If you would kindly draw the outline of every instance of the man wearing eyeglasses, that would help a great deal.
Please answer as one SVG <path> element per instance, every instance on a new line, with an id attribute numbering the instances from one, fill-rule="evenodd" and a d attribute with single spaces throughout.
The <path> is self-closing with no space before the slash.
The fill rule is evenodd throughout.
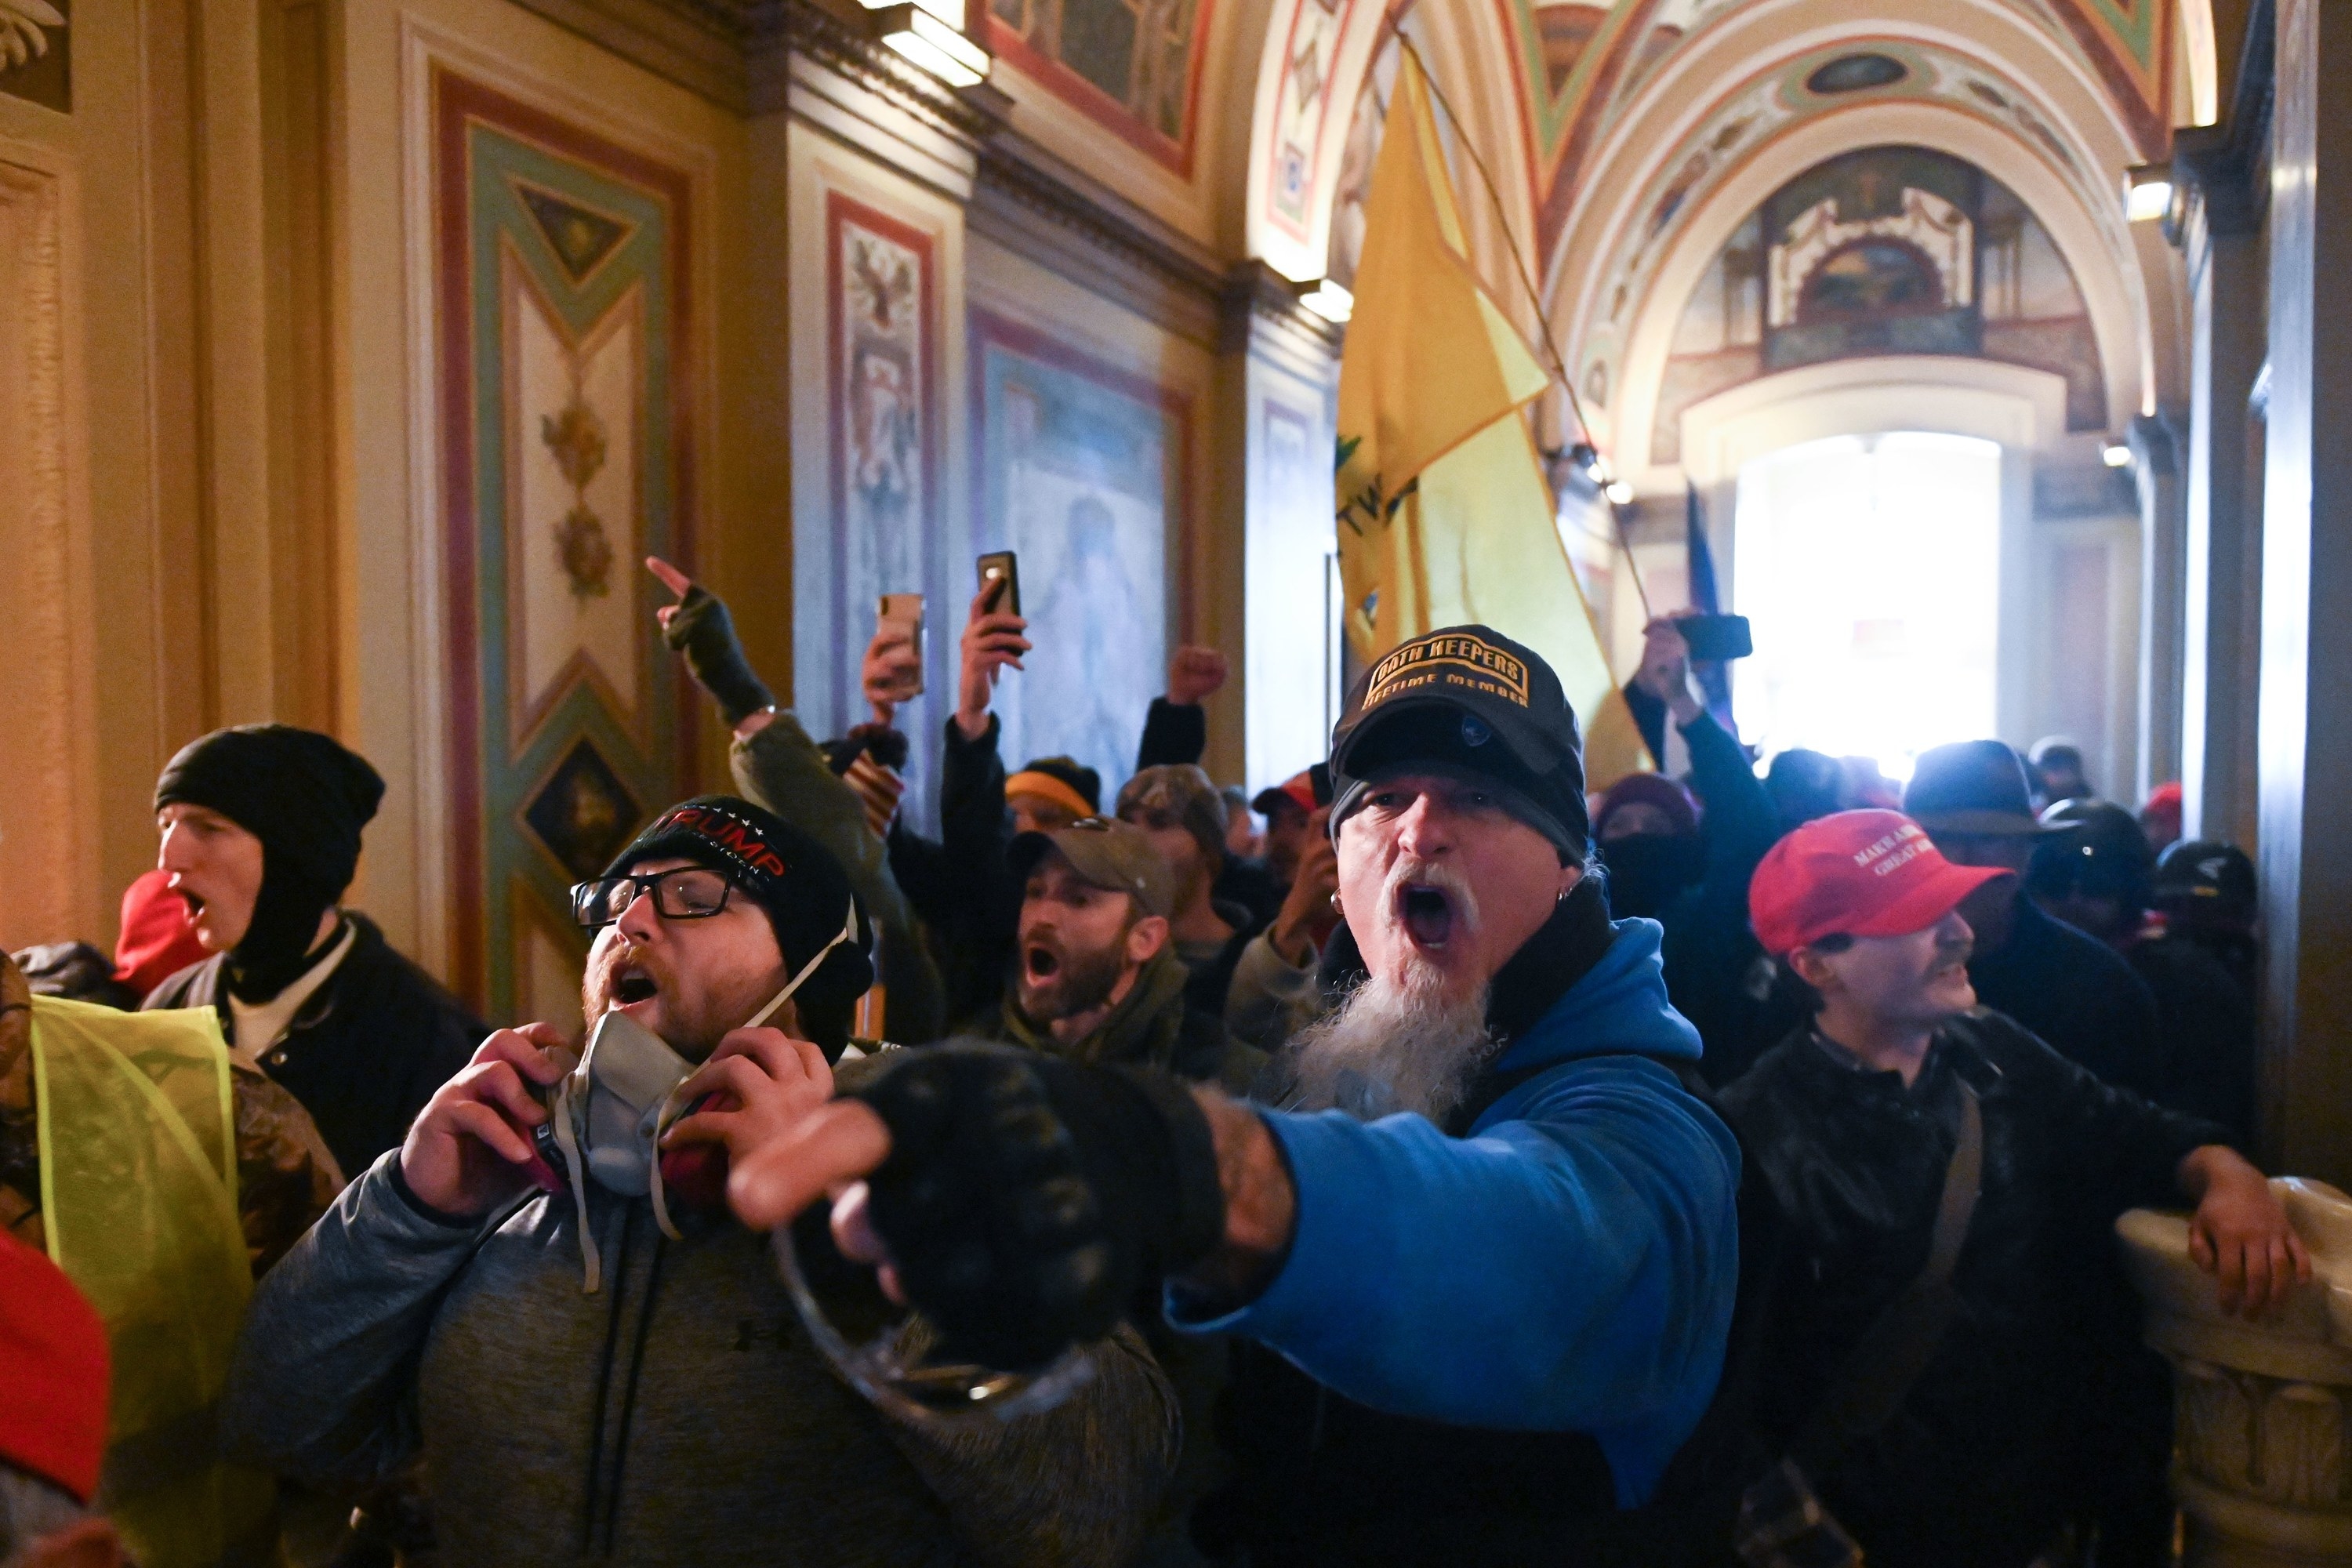
<path id="1" fill-rule="evenodd" d="M 230 1449 L 320 1488 L 362 1487 L 422 1452 L 440 1553 L 448 1563 L 996 1562 L 1112 1564 L 1130 1552 L 1172 1459 L 1166 1384 L 1132 1333 L 1089 1346 L 1094 1375 L 1077 1398 L 1054 1411 L 948 1438 L 886 1415 L 845 1384 L 808 1341 L 761 1238 L 735 1223 L 718 1202 L 719 1156 L 806 1113 L 828 1096 L 852 1006 L 871 982 L 870 934 L 843 869 L 812 837 L 748 802 L 714 795 L 672 807 L 573 898 L 576 916 L 595 933 L 583 993 L 591 1041 L 578 1066 L 551 1023 L 498 1032 L 430 1101 L 402 1145 L 372 1166 L 257 1292 L 242 1337 L 222 1420 Z"/>

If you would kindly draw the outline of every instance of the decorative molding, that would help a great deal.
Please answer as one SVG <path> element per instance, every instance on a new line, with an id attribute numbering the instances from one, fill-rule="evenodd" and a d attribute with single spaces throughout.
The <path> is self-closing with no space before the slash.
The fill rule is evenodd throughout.
<path id="1" fill-rule="evenodd" d="M 71 0 L 0 0 L 0 92 L 63 113 L 70 113 L 72 34 L 69 26 Z"/>
<path id="2" fill-rule="evenodd" d="M 2254 0 L 2249 10 L 2237 80 L 2229 111 L 2221 125 L 2175 131 L 2174 159 L 2201 199 L 2207 229 L 2221 236 L 2255 234 L 2267 222 L 2272 110 L 2275 79 L 2274 15 L 2272 0 Z"/>
<path id="3" fill-rule="evenodd" d="M 991 86 L 950 91 L 910 67 L 850 20 L 813 0 L 518 0 L 523 6 L 740 115 L 790 111 L 968 206 L 971 230 L 1209 347 L 1231 346 L 1247 311 L 1288 321 L 1311 338 L 1336 346 L 1337 335 L 1253 275 L 1264 269 L 1249 261 L 1230 274 L 1218 255 L 1011 128 L 1011 100 Z M 809 87 L 811 68 L 847 84 L 847 92 Z"/>
<path id="4" fill-rule="evenodd" d="M 499 1020 L 512 1016 L 520 952 L 504 891 L 515 875 L 535 881 L 551 909 L 562 908 L 562 883 L 528 848 L 558 759 L 588 741 L 604 776 L 619 778 L 630 797 L 600 816 L 647 811 L 695 776 L 696 756 L 688 679 L 647 646 L 633 704 L 615 703 L 611 684 L 576 679 L 576 658 L 534 682 L 526 648 L 530 584 L 517 571 L 539 552 L 512 551 L 525 499 L 518 469 L 538 447 L 534 416 L 556 410 L 514 402 L 527 384 L 525 360 L 507 330 L 521 294 L 500 284 L 507 264 L 543 252 L 537 292 L 559 354 L 594 347 L 603 324 L 622 311 L 653 340 L 631 362 L 626 415 L 603 415 L 630 473 L 629 496 L 610 513 L 627 536 L 621 599 L 633 605 L 640 595 L 632 558 L 649 549 L 692 571 L 699 491 L 695 177 L 685 168 L 442 63 L 429 63 L 436 304 L 443 637 L 446 883 L 453 988 Z M 564 257 L 507 174 L 528 171 L 530 181 L 580 206 L 624 215 L 633 226 L 617 254 L 567 284 Z M 520 710 L 509 706 L 516 681 L 532 684 Z M 540 600 L 541 612 L 571 596 L 561 585 Z"/>
<path id="5" fill-rule="evenodd" d="M 79 928 L 81 868 L 76 833 L 58 829 L 82 816 L 75 802 L 77 700 L 70 504 L 71 440 L 68 405 L 63 205 L 57 174 L 0 160 L 0 393 L 16 405 L 1 424 L 0 468 L 12 476 L 0 502 L 0 545 L 11 565 L 18 656 L 10 659 L 0 694 L 11 716 L 11 741 L 0 763 L 0 833 L 17 847 L 17 876 L 0 933 L 8 945 Z"/>
<path id="6" fill-rule="evenodd" d="M 2282 1301 L 2259 1322 L 2238 1319 L 2219 1310 L 2211 1279 L 2190 1260 L 2188 1215 L 2135 1209 L 2116 1221 L 2125 1265 L 2146 1306 L 2146 1341 L 2172 1363 L 2177 1438 L 2172 1486 L 2187 1517 L 2187 1561 L 2214 1568 L 2256 1568 L 2283 1563 L 2341 1563 L 2352 1558 L 2352 1200 L 2324 1184 L 2288 1177 L 2271 1183 L 2311 1256 L 2313 1280 L 2289 1287 Z"/>
<path id="7" fill-rule="evenodd" d="M 1003 124 L 1011 105 L 1003 93 L 985 86 L 956 92 L 913 68 L 862 29 L 808 0 L 761 0 L 750 9 L 756 18 L 743 38 L 752 64 L 750 112 L 763 112 L 783 106 L 784 57 L 793 53 L 849 78 L 904 109 L 965 140 L 979 141 Z M 656 3 L 679 3 L 683 0 L 652 0 Z M 623 5 L 632 0 L 606 0 Z"/>

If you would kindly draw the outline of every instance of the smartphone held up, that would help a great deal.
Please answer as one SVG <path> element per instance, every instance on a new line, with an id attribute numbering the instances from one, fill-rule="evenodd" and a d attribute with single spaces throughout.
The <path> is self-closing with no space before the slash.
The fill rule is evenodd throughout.
<path id="1" fill-rule="evenodd" d="M 1022 615 L 1017 561 L 1014 551 L 1006 550 L 982 553 L 977 560 L 979 584 L 983 595 L 983 613 Z"/>
<path id="2" fill-rule="evenodd" d="M 880 595 L 877 622 L 877 637 L 886 647 L 904 647 L 913 657 L 904 661 L 904 672 L 890 693 L 893 701 L 903 701 L 923 693 L 923 672 L 924 601 L 921 594 L 896 593 Z"/>

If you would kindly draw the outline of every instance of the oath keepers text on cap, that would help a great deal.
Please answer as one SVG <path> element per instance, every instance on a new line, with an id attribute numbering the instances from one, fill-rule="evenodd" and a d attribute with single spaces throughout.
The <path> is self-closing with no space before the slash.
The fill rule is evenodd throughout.
<path id="1" fill-rule="evenodd" d="M 1528 667 L 1521 660 L 1474 636 L 1450 634 L 1422 638 L 1396 648 L 1375 668 L 1364 700 L 1365 709 L 1443 679 L 1448 682 L 1507 698 L 1523 708 L 1529 707 Z M 1473 670 L 1482 679 L 1467 679 L 1438 666 Z"/>

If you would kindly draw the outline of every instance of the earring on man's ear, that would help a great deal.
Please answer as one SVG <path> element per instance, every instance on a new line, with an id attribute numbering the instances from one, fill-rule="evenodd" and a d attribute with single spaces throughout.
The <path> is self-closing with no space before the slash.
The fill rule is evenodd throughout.
<path id="1" fill-rule="evenodd" d="M 1335 913 L 1343 913 L 1339 893 L 1336 889 L 1328 897 L 1330 907 Z"/>

